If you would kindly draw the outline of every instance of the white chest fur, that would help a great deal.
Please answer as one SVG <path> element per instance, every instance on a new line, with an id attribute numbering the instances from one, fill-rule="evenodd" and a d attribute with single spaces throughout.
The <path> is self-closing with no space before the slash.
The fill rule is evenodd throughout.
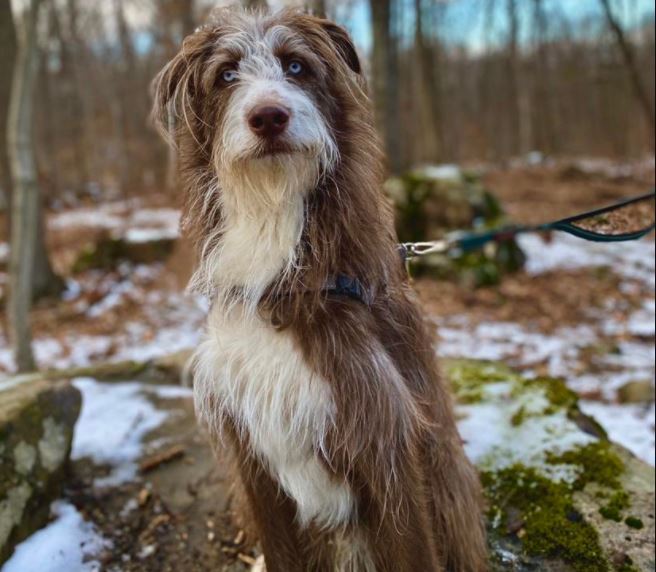
<path id="1" fill-rule="evenodd" d="M 329 385 L 309 369 L 290 335 L 276 330 L 241 307 L 234 307 L 226 314 L 220 307 L 214 310 L 209 318 L 207 338 L 197 352 L 194 387 L 197 412 L 208 423 L 218 423 L 222 414 L 229 414 L 235 421 L 255 454 L 259 457 L 283 489 L 296 503 L 299 522 L 304 525 L 312 522 L 330 528 L 346 523 L 352 515 L 353 499 L 349 485 L 333 480 L 314 452 L 323 448 L 325 434 L 333 419 L 334 405 Z"/>
<path id="2" fill-rule="evenodd" d="M 248 168 L 223 174 L 223 184 L 230 188 L 220 195 L 223 218 L 220 241 L 206 252 L 194 278 L 196 283 L 207 284 L 217 297 L 209 317 L 206 338 L 195 354 L 194 391 L 196 408 L 200 417 L 211 426 L 220 428 L 222 415 L 229 415 L 256 456 L 261 460 L 285 492 L 296 502 L 299 523 L 306 524 L 314 520 L 319 526 L 332 527 L 346 523 L 352 515 L 353 501 L 350 487 L 331 478 L 315 452 L 323 449 L 326 433 L 334 418 L 334 403 L 330 388 L 326 381 L 311 371 L 289 333 L 278 331 L 259 318 L 254 307 L 264 291 L 279 274 L 294 271 L 296 250 L 303 228 L 305 192 L 315 184 L 318 170 L 317 161 L 302 154 L 254 162 Z M 245 294 L 243 304 L 222 298 L 236 288 Z"/>

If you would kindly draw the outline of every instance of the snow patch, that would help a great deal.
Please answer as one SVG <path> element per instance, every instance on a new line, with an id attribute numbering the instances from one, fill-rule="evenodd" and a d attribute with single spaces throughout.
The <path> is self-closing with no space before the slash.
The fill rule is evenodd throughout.
<path id="1" fill-rule="evenodd" d="M 101 536 L 93 524 L 86 521 L 73 505 L 64 501 L 56 501 L 51 506 L 51 512 L 56 519 L 17 546 L 12 556 L 4 565 L 1 572 L 99 572 L 102 564 L 93 558 L 103 551 L 112 548 L 112 543 Z"/>
<path id="2" fill-rule="evenodd" d="M 621 405 L 587 401 L 580 401 L 580 408 L 584 413 L 593 417 L 603 426 L 611 440 L 625 447 L 639 458 L 653 466 L 655 463 L 656 449 L 655 445 L 654 426 L 656 422 L 653 404 L 648 406 L 628 404 Z M 651 426 L 651 430 L 646 429 Z"/>
<path id="3" fill-rule="evenodd" d="M 486 384 L 483 388 L 484 393 L 481 403 L 458 406 L 457 410 L 461 418 L 458 424 L 468 457 L 478 466 L 488 470 L 499 470 L 519 463 L 534 467 L 551 478 L 571 482 L 577 478 L 573 468 L 550 465 L 544 461 L 546 452 L 564 452 L 595 441 L 593 437 L 582 432 L 567 416 L 566 410 L 559 410 L 552 414 L 543 413 L 550 404 L 541 388 L 515 395 L 512 391 L 513 383 Z M 513 415 L 521 409 L 524 419 L 517 425 L 512 424 Z"/>
<path id="4" fill-rule="evenodd" d="M 77 378 L 72 382 L 82 394 L 82 409 L 75 429 L 72 447 L 71 458 L 75 460 L 87 458 L 100 465 L 108 465 L 111 469 L 108 476 L 96 479 L 95 485 L 99 487 L 116 486 L 135 479 L 137 475 L 138 461 L 143 455 L 143 440 L 148 433 L 162 424 L 170 413 L 158 410 L 145 395 L 149 393 L 161 398 L 191 398 L 190 389 L 173 386 L 154 386 L 136 382 L 118 383 L 102 383 L 90 378 Z"/>
<path id="5" fill-rule="evenodd" d="M 637 280 L 654 289 L 656 282 L 654 274 L 656 267 L 655 256 L 656 252 L 654 240 L 644 239 L 639 241 L 616 243 L 600 243 L 587 241 L 559 232 L 554 232 L 550 241 L 544 241 L 540 235 L 534 234 L 519 235 L 519 244 L 527 256 L 526 270 L 529 274 L 536 275 L 559 269 L 574 269 L 590 267 L 608 267 L 625 279 Z"/>

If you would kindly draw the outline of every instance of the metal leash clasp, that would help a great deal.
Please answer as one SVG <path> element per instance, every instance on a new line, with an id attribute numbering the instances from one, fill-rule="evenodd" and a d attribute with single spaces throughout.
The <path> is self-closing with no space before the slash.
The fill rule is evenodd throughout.
<path id="1" fill-rule="evenodd" d="M 404 251 L 406 260 L 420 256 L 436 253 L 443 253 L 447 252 L 450 246 L 450 242 L 447 240 L 438 240 L 440 241 L 419 242 L 403 243 L 402 247 Z"/>

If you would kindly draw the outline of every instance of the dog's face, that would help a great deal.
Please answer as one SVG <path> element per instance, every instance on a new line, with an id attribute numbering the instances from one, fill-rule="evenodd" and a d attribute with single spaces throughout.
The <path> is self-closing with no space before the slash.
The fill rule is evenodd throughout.
<path id="1" fill-rule="evenodd" d="M 340 118 L 339 91 L 357 88 L 360 64 L 352 43 L 345 31 L 330 22 L 295 12 L 284 12 L 271 16 L 252 15 L 226 10 L 217 13 L 213 21 L 187 38 L 181 51 L 156 78 L 155 117 L 163 118 L 173 107 L 200 150 L 208 155 L 220 181 L 281 176 L 315 178 L 333 170 L 339 154 L 337 136 Z"/>

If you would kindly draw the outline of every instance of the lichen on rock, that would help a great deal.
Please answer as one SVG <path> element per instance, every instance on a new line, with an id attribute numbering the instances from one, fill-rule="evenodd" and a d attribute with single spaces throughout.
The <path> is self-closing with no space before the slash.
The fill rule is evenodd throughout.
<path id="1" fill-rule="evenodd" d="M 65 463 L 70 451 L 74 425 L 79 413 L 81 400 L 79 392 L 66 381 L 56 382 L 34 376 L 24 376 L 0 382 L 0 564 L 9 556 L 14 545 L 47 521 L 50 502 L 58 496 L 64 475 Z"/>

